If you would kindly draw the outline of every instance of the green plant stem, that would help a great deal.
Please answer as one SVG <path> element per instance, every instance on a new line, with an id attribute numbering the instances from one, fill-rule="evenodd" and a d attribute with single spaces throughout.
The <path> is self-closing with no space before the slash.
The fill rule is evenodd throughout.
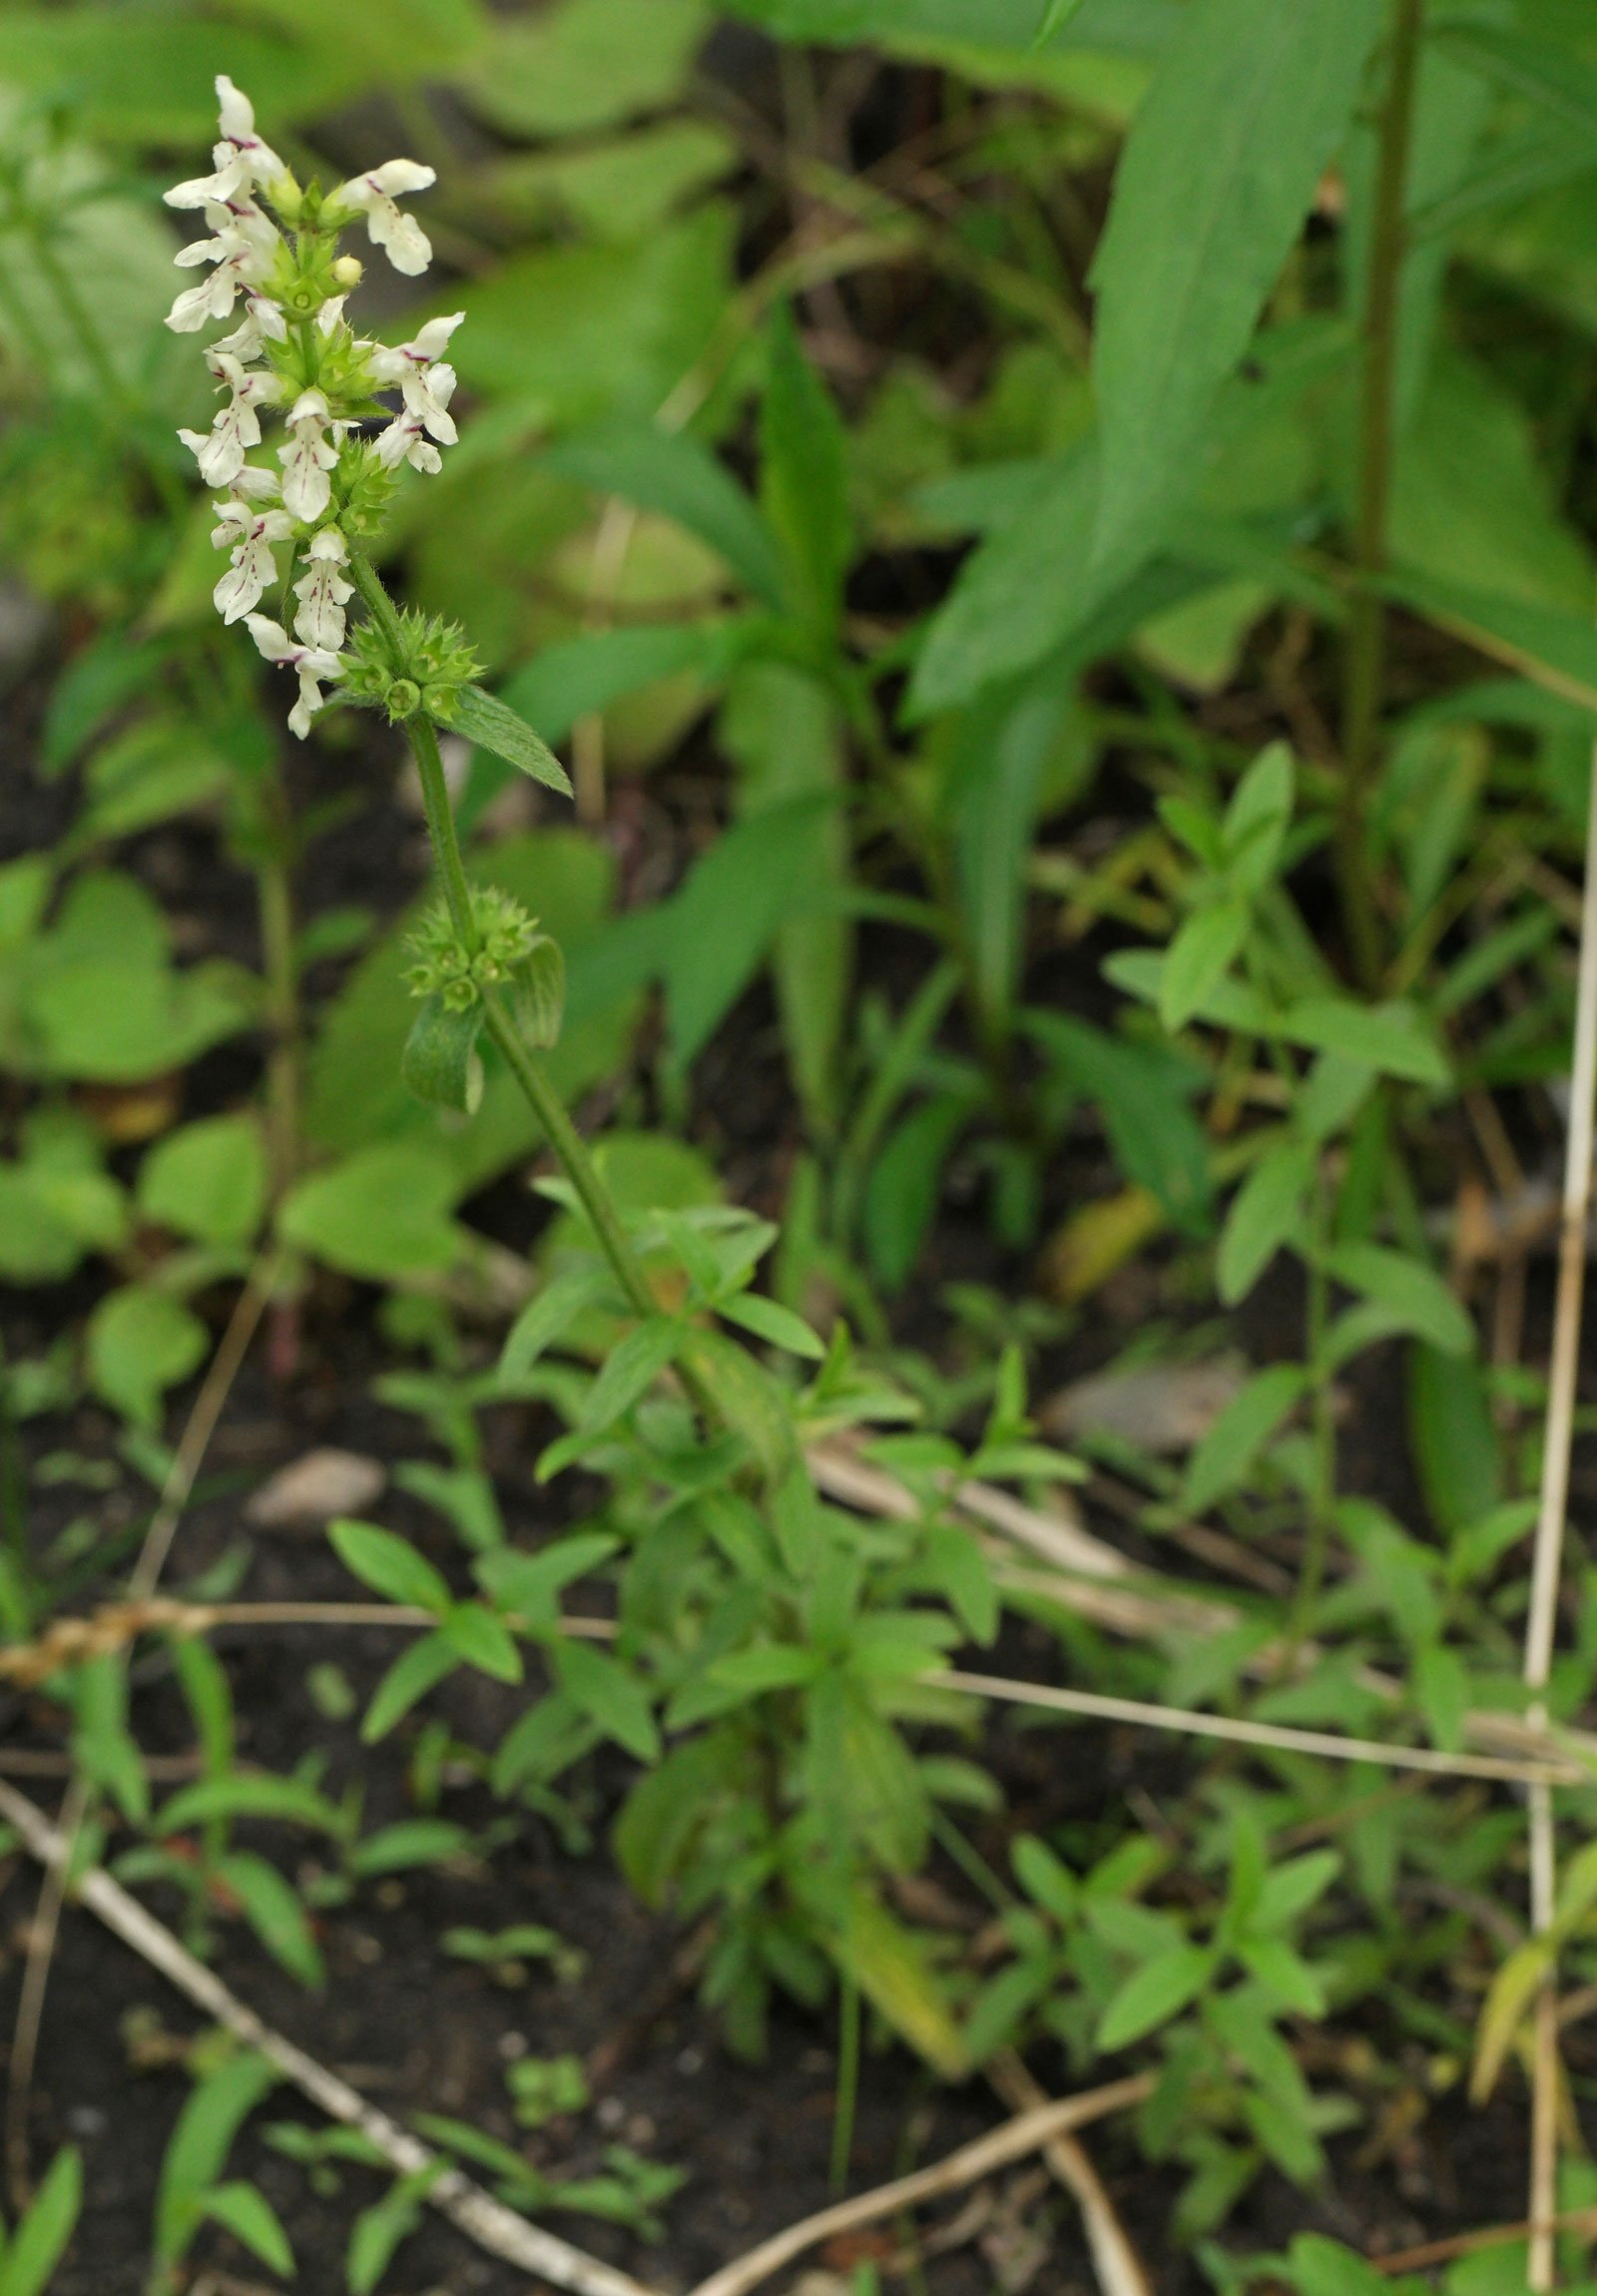
<path id="1" fill-rule="evenodd" d="M 1386 651 L 1386 609 L 1375 584 L 1385 565 L 1391 487 L 1401 275 L 1406 245 L 1404 211 L 1424 0 L 1395 0 L 1387 84 L 1378 124 L 1378 151 L 1370 250 L 1362 325 L 1362 362 L 1357 447 L 1357 495 L 1352 558 L 1359 580 L 1352 596 L 1345 653 L 1342 738 L 1343 762 L 1336 835 L 1336 864 L 1343 917 L 1355 972 L 1366 990 L 1376 987 L 1381 967 L 1380 932 L 1366 845 L 1367 812 L 1377 758 Z"/>
<path id="2" fill-rule="evenodd" d="M 619 1285 L 638 1314 L 650 1317 L 659 1308 L 614 1203 L 585 1144 L 535 1053 L 527 1046 L 498 997 L 484 993 L 485 1025 L 521 1090 L 578 1197 Z M 431 722 L 419 713 L 404 722 L 416 762 L 430 842 L 452 924 L 463 948 L 474 951 L 478 938 L 467 878 L 436 736 Z M 380 579 L 363 554 L 351 555 L 350 575 L 386 642 L 395 672 L 403 668 L 399 619 Z"/>
<path id="3" fill-rule="evenodd" d="M 846 2189 L 854 2132 L 860 2062 L 861 2004 L 858 1984 L 852 1977 L 844 1976 L 840 1984 L 838 2061 L 829 2174 L 830 2189 L 838 2196 Z"/>
<path id="4" fill-rule="evenodd" d="M 615 1276 L 635 1310 L 642 1316 L 656 1315 L 660 1309 L 610 1195 L 581 1136 L 535 1055 L 524 1043 L 499 1001 L 489 991 L 484 998 L 488 1031 L 538 1119 L 549 1144 L 573 1186 Z"/>
<path id="5" fill-rule="evenodd" d="M 1331 1226 L 1326 1185 L 1323 1177 L 1316 1182 L 1313 1248 L 1308 1261 L 1307 1354 L 1311 1379 L 1311 1458 L 1312 1474 L 1305 1550 L 1293 1603 L 1282 1673 L 1290 1680 L 1298 1651 L 1310 1633 L 1326 1575 L 1334 1510 L 1336 1450 L 1332 1376 L 1325 1361 L 1330 1322 L 1330 1280 L 1326 1272 Z"/>

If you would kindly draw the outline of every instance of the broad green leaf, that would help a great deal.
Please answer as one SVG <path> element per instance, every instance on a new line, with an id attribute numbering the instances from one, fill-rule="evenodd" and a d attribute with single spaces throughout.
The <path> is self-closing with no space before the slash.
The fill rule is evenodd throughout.
<path id="1" fill-rule="evenodd" d="M 1104 2011 L 1096 2035 L 1098 2049 L 1108 2052 L 1121 2049 L 1159 2027 L 1187 2007 L 1209 1986 L 1216 1971 L 1214 1951 L 1184 1942 L 1138 1967 L 1114 1994 Z"/>
<path id="2" fill-rule="evenodd" d="M 1231 1307 L 1245 1298 L 1278 1251 L 1297 1236 L 1303 1236 L 1306 1203 L 1315 1179 L 1319 1155 L 1311 1145 L 1288 1139 L 1269 1151 L 1254 1168 L 1233 1201 L 1221 1237 L 1217 1261 L 1218 1288 L 1222 1302 Z"/>
<path id="3" fill-rule="evenodd" d="M 364 1148 L 330 1169 L 302 1180 L 285 1201 L 279 1216 L 282 1236 L 289 1243 L 343 1272 L 379 1282 L 449 1266 L 460 1256 L 463 1235 L 446 1213 L 455 1193 L 455 1174 L 442 1154 L 422 1143 L 395 1142 Z"/>
<path id="4" fill-rule="evenodd" d="M 709 24 L 703 0 L 559 0 L 557 5 L 534 17 L 499 17 L 483 54 L 463 77 L 463 87 L 474 108 L 496 127 L 519 138 L 573 135 L 620 123 L 635 114 L 672 102 Z"/>
<path id="5" fill-rule="evenodd" d="M 195 1373 L 210 1351 L 210 1335 L 205 1325 L 181 1301 L 148 1285 L 132 1284 L 107 1294 L 95 1309 L 88 1328 L 88 1361 L 90 1378 L 95 1391 L 139 1427 L 155 1428 L 165 1391 Z"/>
<path id="6" fill-rule="evenodd" d="M 715 550 L 755 597 L 778 611 L 788 603 L 784 569 L 771 528 L 754 502 L 709 448 L 688 434 L 618 422 L 565 439 L 545 451 L 546 466 L 593 488 L 670 517 Z M 651 641 L 674 640 L 680 650 L 684 638 L 704 639 L 700 633 L 678 631 L 609 633 L 612 640 Z"/>
<path id="7" fill-rule="evenodd" d="M 1236 1489 L 1246 1478 L 1256 1458 L 1306 1393 L 1309 1378 L 1302 1366 L 1287 1364 L 1270 1367 L 1255 1374 L 1235 1396 L 1192 1454 L 1182 1492 L 1182 1504 L 1195 1513 L 1201 1513 L 1221 1497 Z"/>
<path id="8" fill-rule="evenodd" d="M 1103 435 L 1103 474 L 1094 555 L 1111 559 L 1157 518 L 1194 452 L 1217 392 L 1247 347 L 1266 300 L 1301 233 L 1319 182 L 1350 123 L 1367 56 L 1385 18 L 1380 0 L 1317 0 L 1315 7 L 1281 7 L 1278 0 L 1192 0 L 1135 121 L 1116 176 L 1109 220 L 1092 269 L 1097 297 L 1094 366 Z"/>
<path id="9" fill-rule="evenodd" d="M 152 1148 L 139 1171 L 138 1202 L 142 1215 L 178 1234 L 220 1247 L 246 1244 L 255 1236 L 265 1209 L 267 1177 L 266 1149 L 259 1124 L 251 1117 L 240 1115 L 203 1119 L 167 1135 Z"/>
<path id="10" fill-rule="evenodd" d="M 1439 1276 L 1423 1262 L 1387 1248 L 1370 1244 L 1346 1244 L 1331 1252 L 1327 1270 L 1339 1283 L 1371 1300 L 1391 1320 L 1392 1328 L 1405 1331 L 1439 1349 L 1444 1355 L 1463 1356 L 1474 1350 L 1475 1332 L 1469 1316 Z"/>
<path id="11" fill-rule="evenodd" d="M 68 2146 L 59 2151 L 25 2214 L 0 2253 L 0 2296 L 44 2296 L 58 2263 L 69 2242 L 81 2208 L 83 2187 L 81 2158 L 75 2147 Z"/>
<path id="12" fill-rule="evenodd" d="M 327 1535 L 337 1554 L 352 1574 L 394 1603 L 423 1609 L 440 1618 L 451 1608 L 454 1599 L 445 1579 L 407 1540 L 380 1527 L 349 1518 L 339 1518 L 329 1525 Z"/>
<path id="13" fill-rule="evenodd" d="M 453 698 L 447 723 L 450 731 L 486 749 L 560 795 L 571 797 L 571 781 L 553 752 L 514 709 L 476 685 L 463 688 Z"/>

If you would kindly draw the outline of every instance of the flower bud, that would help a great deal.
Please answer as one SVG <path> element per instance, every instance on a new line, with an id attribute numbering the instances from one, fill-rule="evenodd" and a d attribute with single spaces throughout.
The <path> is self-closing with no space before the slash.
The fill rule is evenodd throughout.
<path id="1" fill-rule="evenodd" d="M 335 260 L 331 267 L 332 278 L 342 289 L 351 289 L 358 285 L 363 275 L 363 264 L 352 255 L 342 255 Z"/>

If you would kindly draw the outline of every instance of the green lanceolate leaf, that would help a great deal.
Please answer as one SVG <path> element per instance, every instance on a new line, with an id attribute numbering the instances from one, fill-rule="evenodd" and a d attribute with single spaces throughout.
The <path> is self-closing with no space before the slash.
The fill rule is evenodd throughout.
<path id="1" fill-rule="evenodd" d="M 404 1539 L 382 1528 L 344 1517 L 329 1525 L 328 1537 L 346 1568 L 377 1592 L 400 1604 L 421 1608 L 441 1618 L 450 1609 L 453 1598 L 443 1576 Z"/>
<path id="2" fill-rule="evenodd" d="M 1124 1983 L 1106 2008 L 1098 2032 L 1098 2046 L 1106 2051 L 1124 2047 L 1166 2022 L 1203 1993 L 1215 1972 L 1216 1958 L 1212 1951 L 1184 1942 L 1139 1967 Z"/>
<path id="3" fill-rule="evenodd" d="M 535 780 L 568 798 L 572 793 L 570 780 L 551 749 L 514 710 L 476 685 L 461 688 L 455 698 L 447 730 L 486 748 Z"/>
<path id="4" fill-rule="evenodd" d="M 418 1009 L 401 1057 L 401 1073 L 408 1090 L 425 1103 L 467 1114 L 476 1112 L 483 1090 L 483 1067 L 475 1045 L 484 1019 L 481 1004 L 475 1001 L 463 1010 L 452 1009 L 436 996 L 427 996 Z"/>
<path id="5" fill-rule="evenodd" d="M 1392 1329 L 1405 1331 L 1452 1356 L 1465 1356 L 1473 1350 L 1475 1335 L 1469 1316 L 1439 1276 L 1424 1263 L 1387 1248 L 1369 1244 L 1350 1244 L 1337 1248 L 1328 1263 L 1329 1272 L 1340 1283 L 1366 1297 L 1389 1317 Z"/>
<path id="6" fill-rule="evenodd" d="M 1222 1235 L 1218 1259 L 1218 1285 L 1222 1301 L 1233 1306 L 1245 1297 L 1279 1250 L 1303 1230 L 1306 1201 L 1314 1180 L 1317 1158 L 1312 1146 L 1289 1140 L 1270 1151 L 1254 1169 L 1234 1200 Z"/>
<path id="7" fill-rule="evenodd" d="M 1380 0 L 1318 0 L 1314 6 L 1281 6 L 1279 0 L 1192 0 L 1138 113 L 1119 168 L 1108 226 L 1093 269 L 1098 299 L 1094 366 L 1104 437 L 1095 553 L 1107 557 L 1143 526 L 1179 484 L 1217 390 L 1241 357 L 1305 220 L 1319 182 L 1349 124 L 1368 53 L 1385 18 Z"/>
<path id="8" fill-rule="evenodd" d="M 81 2159 L 76 2149 L 68 2146 L 57 2155 L 43 2183 L 0 2257 L 0 2296 L 43 2296 L 70 2238 L 81 2207 L 83 2185 Z"/>
<path id="9" fill-rule="evenodd" d="M 1307 1389 L 1307 1373 L 1298 1365 L 1275 1365 L 1257 1374 L 1245 1384 L 1212 1427 L 1191 1459 L 1181 1503 L 1197 1514 L 1242 1483 L 1259 1453 L 1298 1403 Z"/>
<path id="10" fill-rule="evenodd" d="M 770 332 L 770 363 L 761 419 L 763 507 L 788 564 L 791 599 L 806 623 L 827 625 L 836 619 L 852 541 L 847 472 L 847 443 L 838 409 L 822 381 L 804 356 L 791 310 L 782 304 L 773 316 Z"/>

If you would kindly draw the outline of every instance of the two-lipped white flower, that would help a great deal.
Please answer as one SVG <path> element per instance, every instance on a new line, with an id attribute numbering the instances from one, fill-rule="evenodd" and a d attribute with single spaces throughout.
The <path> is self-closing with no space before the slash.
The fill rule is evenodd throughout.
<path id="1" fill-rule="evenodd" d="M 364 215 L 371 244 L 384 249 L 394 269 L 410 277 L 424 273 L 431 259 L 431 244 L 414 220 L 398 209 L 395 196 L 428 188 L 437 180 L 433 168 L 407 159 L 396 159 L 338 186 L 327 205 L 334 211 L 348 209 Z"/>
<path id="2" fill-rule="evenodd" d="M 276 451 L 284 470 L 281 483 L 283 505 L 297 518 L 311 524 L 322 516 L 330 499 L 329 473 L 336 464 L 337 453 L 327 434 L 331 419 L 327 397 L 318 389 L 306 389 L 295 399 L 287 418 L 288 442 Z"/>
<path id="3" fill-rule="evenodd" d="M 289 730 L 302 740 L 307 735 L 312 718 L 325 705 L 320 683 L 340 678 L 344 667 L 334 653 L 316 647 L 294 643 L 276 622 L 253 612 L 245 618 L 260 652 L 267 661 L 293 669 L 298 677 L 299 697 L 288 718 Z"/>
<path id="4" fill-rule="evenodd" d="M 253 186 L 268 190 L 289 175 L 284 163 L 257 134 L 252 104 L 226 75 L 218 75 L 214 83 L 219 101 L 220 140 L 213 148 L 214 175 L 179 184 L 164 195 L 166 204 L 176 208 L 231 206 Z"/>
<path id="5" fill-rule="evenodd" d="M 273 403 L 280 396 L 280 385 L 270 372 L 247 369 L 235 354 L 218 346 L 208 351 L 207 362 L 216 378 L 231 392 L 230 403 L 219 412 L 209 434 L 181 428 L 177 435 L 195 453 L 205 482 L 212 487 L 230 486 L 244 464 L 249 449 L 260 442 L 262 436 L 258 407 Z"/>
<path id="6" fill-rule="evenodd" d="M 354 588 L 342 573 L 348 555 L 344 536 L 335 525 L 322 527 L 311 539 L 304 554 L 308 571 L 292 586 L 299 603 L 294 616 L 294 634 L 308 646 L 336 656 L 343 646 L 346 625 L 345 606 Z"/>
<path id="7" fill-rule="evenodd" d="M 277 577 L 272 545 L 291 536 L 295 521 L 279 506 L 263 508 L 238 490 L 216 506 L 219 522 L 212 532 L 214 547 L 231 549 L 230 567 L 214 587 L 213 601 L 226 622 L 230 624 L 249 614 Z M 265 498 L 268 491 L 260 481 L 269 481 L 272 494 L 276 491 L 273 475 L 244 467 L 235 483 L 246 482 L 249 494 Z"/>
<path id="8" fill-rule="evenodd" d="M 395 467 L 401 459 L 409 459 L 418 468 L 435 470 L 441 465 L 438 456 L 415 444 L 423 432 L 442 444 L 454 444 L 459 436 L 448 406 L 458 380 L 454 368 L 441 357 L 455 328 L 463 321 L 463 311 L 430 319 L 411 342 L 395 347 L 371 345 L 369 367 L 379 385 L 399 385 L 405 411 L 376 439 L 376 452 L 385 467 Z"/>
<path id="9" fill-rule="evenodd" d="M 266 217 L 247 202 L 235 208 L 207 205 L 207 221 L 213 226 L 213 237 L 185 245 L 173 259 L 180 268 L 193 268 L 206 263 L 217 266 L 209 278 L 178 295 L 165 322 L 175 331 L 193 332 L 205 325 L 208 319 L 229 317 L 238 294 L 264 284 L 280 244 L 274 228 Z"/>

